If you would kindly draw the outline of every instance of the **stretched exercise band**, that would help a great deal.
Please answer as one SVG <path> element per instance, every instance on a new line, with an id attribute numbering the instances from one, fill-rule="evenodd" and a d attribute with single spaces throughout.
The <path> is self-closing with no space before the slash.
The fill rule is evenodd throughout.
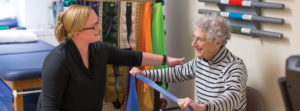
<path id="1" fill-rule="evenodd" d="M 165 90 L 155 83 L 147 78 L 141 75 L 137 74 L 136 77 L 137 78 L 145 83 L 154 89 L 166 96 L 175 102 L 177 102 L 178 98 L 169 92 Z M 192 111 L 192 109 L 189 105 L 188 107 L 188 111 Z"/>

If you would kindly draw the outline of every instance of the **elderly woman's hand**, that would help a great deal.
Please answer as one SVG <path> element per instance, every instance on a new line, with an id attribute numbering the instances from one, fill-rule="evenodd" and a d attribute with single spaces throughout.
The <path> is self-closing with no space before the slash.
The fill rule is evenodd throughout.
<path id="1" fill-rule="evenodd" d="M 183 57 L 184 58 L 179 58 L 167 57 L 167 59 L 166 64 L 170 67 L 172 67 L 178 65 L 183 65 L 184 64 L 183 61 L 185 58 Z"/>
<path id="2" fill-rule="evenodd" d="M 142 71 L 138 68 L 137 67 L 133 67 L 130 71 L 130 74 L 135 77 L 136 74 L 139 74 L 145 76 L 145 75 L 144 71 Z"/>
<path id="3" fill-rule="evenodd" d="M 187 110 L 189 105 L 191 108 L 192 106 L 193 111 L 205 111 L 206 107 L 206 105 L 204 104 L 199 104 L 194 101 L 191 99 L 187 97 L 185 98 L 179 98 L 177 102 L 178 106 L 182 109 L 183 109 Z"/>

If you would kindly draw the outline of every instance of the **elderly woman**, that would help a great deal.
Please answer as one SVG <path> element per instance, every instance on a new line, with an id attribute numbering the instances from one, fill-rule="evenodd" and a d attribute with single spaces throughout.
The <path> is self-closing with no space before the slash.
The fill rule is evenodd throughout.
<path id="1" fill-rule="evenodd" d="M 195 22 L 194 26 L 193 39 L 192 45 L 195 49 L 197 57 L 191 60 L 183 65 L 179 65 L 174 67 L 170 67 L 165 69 L 149 70 L 142 71 L 137 68 L 133 68 L 130 72 L 134 75 L 139 74 L 143 75 L 155 81 L 163 81 L 172 83 L 186 81 L 195 78 L 196 102 L 188 98 L 184 98 L 178 99 L 178 104 L 180 108 L 185 109 L 190 105 L 194 111 L 234 111 L 232 110 L 244 111 L 246 106 L 246 93 L 247 73 L 245 65 L 241 59 L 231 53 L 225 46 L 227 42 L 230 38 L 230 26 L 228 20 L 215 14 L 206 15 Z"/>

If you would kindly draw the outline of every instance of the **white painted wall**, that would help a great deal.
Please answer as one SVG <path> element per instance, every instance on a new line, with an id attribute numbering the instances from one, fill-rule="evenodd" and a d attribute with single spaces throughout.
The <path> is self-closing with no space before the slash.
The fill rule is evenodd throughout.
<path id="1" fill-rule="evenodd" d="M 300 0 L 264 0 L 264 2 L 269 2 L 284 3 L 286 7 L 284 10 L 262 9 L 262 15 L 272 17 L 281 17 L 285 19 L 286 23 L 287 24 L 281 25 L 266 23 L 262 23 L 262 30 L 280 32 L 284 34 L 284 39 L 276 39 L 264 37 L 262 38 L 250 38 L 252 37 L 236 34 L 232 34 L 232 38 L 226 46 L 235 54 L 243 59 L 246 64 L 248 72 L 248 86 L 251 86 L 256 89 L 262 94 L 266 107 L 266 111 L 285 111 L 283 102 L 277 80 L 280 77 L 285 76 L 285 62 L 288 57 L 292 55 L 300 55 L 300 16 L 299 12 Z M 198 8 L 219 10 L 214 3 L 204 3 L 197 0 L 165 0 L 166 3 L 164 7 L 166 17 L 167 43 L 167 54 L 173 56 L 177 56 L 179 57 L 184 56 L 188 57 L 187 60 L 193 57 L 193 50 L 190 46 L 192 29 L 191 23 L 199 17 L 202 16 L 197 13 Z M 185 85 L 173 86 L 168 89 L 178 96 L 193 96 L 192 92 L 193 90 L 191 83 L 186 83 Z"/>
<path id="2" fill-rule="evenodd" d="M 193 58 L 194 58 L 194 51 L 192 45 L 191 47 L 192 37 L 192 22 L 189 22 L 193 20 L 193 19 L 190 15 L 191 8 L 188 8 L 191 6 L 188 0 L 165 0 L 165 6 L 164 4 L 163 9 L 165 15 L 165 19 L 166 41 L 167 56 L 180 57 L 185 57 L 185 63 Z M 194 98 L 194 91 L 193 93 L 194 87 L 194 80 L 192 80 L 182 83 L 169 83 L 169 86 L 168 91 L 169 91 L 176 96 L 181 98 L 183 97 L 187 97 Z M 168 103 L 167 107 L 177 107 L 177 103 L 174 102 L 168 99 Z"/>
<path id="3" fill-rule="evenodd" d="M 18 20 L 19 26 L 27 27 L 29 29 L 34 29 L 47 28 L 48 26 L 48 17 L 49 9 L 48 11 L 49 4 L 53 1 L 58 1 L 56 0 L 18 0 Z"/>
<path id="4" fill-rule="evenodd" d="M 0 0 L 0 14 L 1 12 L 0 17 L 0 19 L 14 17 L 16 17 L 17 13 L 17 9 L 14 7 L 12 7 L 17 5 L 17 0 Z"/>
<path id="5" fill-rule="evenodd" d="M 50 4 L 54 1 L 59 1 L 57 0 L 18 0 L 16 8 L 18 11 L 18 22 L 19 26 L 25 27 L 29 30 L 34 32 L 40 39 L 50 43 L 51 44 L 55 46 L 59 44 L 58 43 L 55 38 L 54 34 L 54 30 L 53 27 L 50 27 L 49 22 L 49 8 Z"/>

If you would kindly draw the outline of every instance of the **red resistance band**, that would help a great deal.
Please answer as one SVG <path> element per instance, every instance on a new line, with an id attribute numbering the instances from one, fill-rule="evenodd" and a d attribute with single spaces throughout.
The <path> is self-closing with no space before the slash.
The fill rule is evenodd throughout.
<path id="1" fill-rule="evenodd" d="M 242 1 L 244 0 L 229 0 L 229 5 L 235 5 L 242 6 Z"/>

